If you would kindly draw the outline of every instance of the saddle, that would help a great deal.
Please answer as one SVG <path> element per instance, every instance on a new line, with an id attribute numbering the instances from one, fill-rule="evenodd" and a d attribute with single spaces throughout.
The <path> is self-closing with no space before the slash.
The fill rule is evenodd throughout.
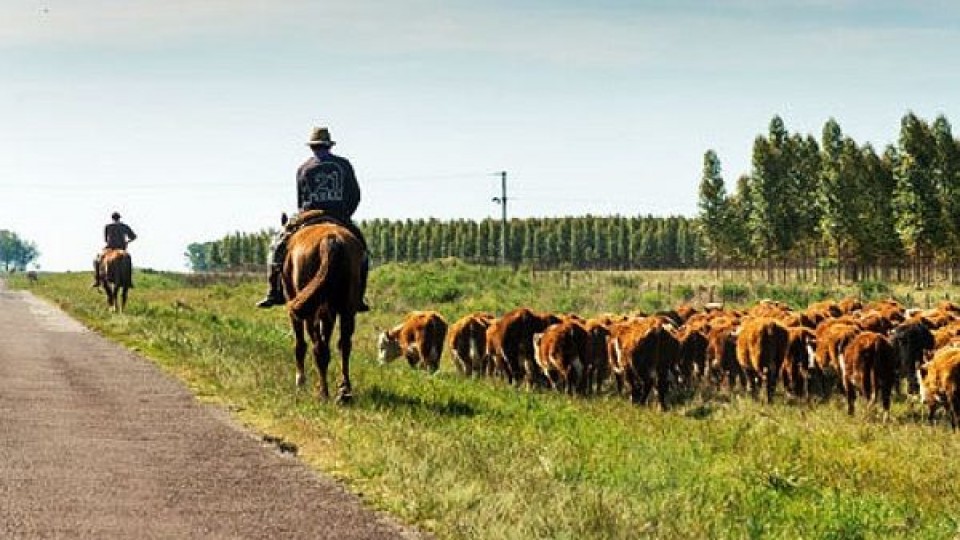
<path id="1" fill-rule="evenodd" d="M 285 231 L 290 234 L 306 226 L 324 223 L 330 223 L 346 227 L 349 227 L 345 222 L 328 213 L 323 210 L 308 210 L 295 215 L 284 224 Z"/>
<path id="2" fill-rule="evenodd" d="M 288 236 L 305 227 L 318 224 L 328 223 L 337 225 L 343 227 L 359 240 L 365 250 L 367 250 L 367 244 L 364 236 L 357 226 L 348 220 L 343 220 L 322 210 L 306 210 L 295 215 L 284 224 L 284 234 Z"/>

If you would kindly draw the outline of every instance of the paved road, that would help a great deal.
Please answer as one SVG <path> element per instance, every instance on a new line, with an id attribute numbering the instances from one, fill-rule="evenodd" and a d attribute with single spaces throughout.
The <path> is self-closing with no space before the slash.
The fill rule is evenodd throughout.
<path id="1" fill-rule="evenodd" d="M 0 538 L 369 538 L 416 537 L 416 533 L 402 528 L 386 517 L 361 507 L 360 501 L 331 480 L 319 477 L 296 460 L 232 423 L 218 408 L 199 404 L 187 390 L 148 362 L 89 331 L 56 308 L 24 292 L 4 290 L 0 280 Z"/>

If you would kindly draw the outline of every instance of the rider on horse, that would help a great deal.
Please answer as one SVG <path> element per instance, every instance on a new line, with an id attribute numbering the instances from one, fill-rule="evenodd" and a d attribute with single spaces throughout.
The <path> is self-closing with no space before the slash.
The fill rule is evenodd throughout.
<path id="1" fill-rule="evenodd" d="M 104 229 L 105 248 L 97 254 L 94 263 L 94 282 L 92 287 L 98 287 L 101 281 L 100 268 L 102 257 L 107 250 L 114 249 L 126 250 L 128 243 L 134 241 L 137 237 L 131 228 L 126 224 L 120 221 L 121 217 L 118 212 L 113 212 L 111 216 L 112 222 L 106 225 Z"/>
<path id="2" fill-rule="evenodd" d="M 350 220 L 360 201 L 360 190 L 351 163 L 345 158 L 332 154 L 330 150 L 336 143 L 331 138 L 328 128 L 320 127 L 313 129 L 308 145 L 314 154 L 299 167 L 297 174 L 297 184 L 298 206 L 301 216 L 310 211 L 321 211 L 324 219 L 341 224 L 360 240 L 366 250 L 365 239 L 360 229 Z M 281 231 L 273 243 L 268 277 L 270 289 L 265 298 L 257 303 L 257 307 L 266 308 L 285 304 L 285 299 L 281 286 L 281 273 L 286 251 L 287 240 L 300 228 L 310 223 L 310 220 L 295 219 Z M 368 311 L 370 307 L 362 300 L 366 289 L 369 261 L 365 253 L 362 264 L 360 279 L 361 304 L 358 311 Z"/>

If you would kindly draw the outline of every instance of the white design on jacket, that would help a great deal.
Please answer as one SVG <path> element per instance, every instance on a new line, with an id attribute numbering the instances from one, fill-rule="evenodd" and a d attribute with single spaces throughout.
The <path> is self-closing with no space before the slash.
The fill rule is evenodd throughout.
<path id="1" fill-rule="evenodd" d="M 308 181 L 308 189 L 305 195 L 305 201 L 308 207 L 316 203 L 335 202 L 343 201 L 344 197 L 344 175 L 343 171 L 337 164 L 331 163 L 323 163 L 316 170 L 312 176 Z"/>

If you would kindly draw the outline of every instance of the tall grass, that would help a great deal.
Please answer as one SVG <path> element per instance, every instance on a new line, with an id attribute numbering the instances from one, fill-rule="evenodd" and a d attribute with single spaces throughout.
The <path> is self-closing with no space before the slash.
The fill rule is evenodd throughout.
<path id="1" fill-rule="evenodd" d="M 251 306 L 263 291 L 263 282 L 238 279 L 211 283 L 174 274 L 139 273 L 125 315 L 109 314 L 103 298 L 87 288 L 89 274 L 42 275 L 34 291 L 55 301 L 97 331 L 144 353 L 193 388 L 200 398 L 224 404 L 253 429 L 296 445 L 303 460 L 339 478 L 370 503 L 445 538 L 946 538 L 958 533 L 960 438 L 943 426 L 923 426 L 918 406 L 898 400 L 889 423 L 861 405 L 855 418 L 848 417 L 838 400 L 826 404 L 786 403 L 782 396 L 770 407 L 724 391 L 697 396 L 665 413 L 610 395 L 586 399 L 514 388 L 497 381 L 462 379 L 447 358 L 437 376 L 411 370 L 403 363 L 378 366 L 374 344 L 376 328 L 394 325 L 407 310 L 432 308 L 452 320 L 471 310 L 502 312 L 518 305 L 586 314 L 662 309 L 685 299 L 701 301 L 726 286 L 745 304 L 763 296 L 798 299 L 857 294 L 856 290 L 787 289 L 709 282 L 710 274 L 515 272 L 447 262 L 381 267 L 372 275 L 370 297 L 377 310 L 360 317 L 352 366 L 356 402 L 347 408 L 317 401 L 313 391 L 295 389 L 291 334 L 283 310 L 257 310 Z"/>

